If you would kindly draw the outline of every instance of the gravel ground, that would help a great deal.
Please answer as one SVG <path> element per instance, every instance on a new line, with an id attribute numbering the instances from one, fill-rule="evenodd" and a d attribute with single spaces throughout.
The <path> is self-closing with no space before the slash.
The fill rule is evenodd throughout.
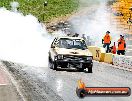
<path id="1" fill-rule="evenodd" d="M 117 100 L 124 101 L 130 101 L 132 100 L 132 96 L 128 97 L 86 97 L 83 99 L 79 99 L 76 94 L 75 91 L 75 90 L 77 86 L 77 80 L 81 79 L 85 82 L 88 87 L 115 87 L 128 87 L 132 88 L 132 72 L 121 70 L 115 68 L 111 65 L 103 63 L 95 62 L 94 63 L 93 69 L 93 73 L 90 73 L 78 72 L 74 70 L 68 70 L 60 69 L 59 71 L 55 71 L 50 69 L 46 67 L 33 67 L 16 64 L 10 62 L 3 61 L 3 63 L 7 66 L 8 70 L 12 73 L 17 82 L 18 82 L 20 90 L 22 91 L 22 93 L 27 101 L 73 101 L 80 101 L 78 100 L 87 101 L 119 101 Z"/>
<path id="2" fill-rule="evenodd" d="M 4 62 L 6 61 L 2 62 L 7 66 L 7 69 L 11 72 L 18 83 L 21 91 L 23 94 L 23 95 L 27 101 L 62 101 L 64 100 L 55 93 L 54 92 L 48 85 L 46 81 L 39 77 L 39 76 L 43 74 L 42 72 L 41 74 L 36 71 L 38 71 L 37 68 L 39 67 L 29 67 L 22 65 L 16 64 L 9 62 Z M 37 70 L 34 70 L 35 69 Z"/>

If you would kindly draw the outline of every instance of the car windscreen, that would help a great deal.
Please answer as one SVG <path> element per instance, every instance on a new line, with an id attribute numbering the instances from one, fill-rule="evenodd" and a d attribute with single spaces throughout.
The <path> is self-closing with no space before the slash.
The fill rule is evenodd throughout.
<path id="1" fill-rule="evenodd" d="M 58 47 L 60 48 L 73 49 L 71 48 L 82 49 L 83 50 L 87 48 L 85 41 L 80 39 L 70 39 L 66 38 L 63 38 L 59 39 L 59 42 Z"/>

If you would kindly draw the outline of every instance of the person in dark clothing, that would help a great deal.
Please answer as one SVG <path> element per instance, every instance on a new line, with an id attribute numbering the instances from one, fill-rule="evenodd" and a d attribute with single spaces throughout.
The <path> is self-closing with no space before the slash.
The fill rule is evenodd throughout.
<path id="1" fill-rule="evenodd" d="M 85 34 L 82 34 L 82 38 L 86 41 L 86 39 Z"/>
<path id="2" fill-rule="evenodd" d="M 75 33 L 75 37 L 78 37 L 80 35 L 77 33 Z"/>

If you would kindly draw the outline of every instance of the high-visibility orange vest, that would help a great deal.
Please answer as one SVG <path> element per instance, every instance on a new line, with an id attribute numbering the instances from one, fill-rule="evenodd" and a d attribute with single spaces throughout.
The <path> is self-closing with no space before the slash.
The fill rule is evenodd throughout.
<path id="1" fill-rule="evenodd" d="M 126 45 L 125 40 L 121 39 L 123 40 L 119 39 L 118 42 L 118 50 L 125 50 L 125 43 Z M 119 43 L 120 43 L 120 44 L 119 45 Z"/>
<path id="2" fill-rule="evenodd" d="M 108 34 L 107 33 L 104 37 L 104 41 L 105 45 L 106 43 L 110 43 L 111 39 L 110 35 Z"/>

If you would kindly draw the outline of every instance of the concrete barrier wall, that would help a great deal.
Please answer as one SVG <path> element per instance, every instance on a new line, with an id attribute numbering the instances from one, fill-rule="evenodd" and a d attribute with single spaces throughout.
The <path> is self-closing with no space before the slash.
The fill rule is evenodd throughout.
<path id="1" fill-rule="evenodd" d="M 93 59 L 99 61 L 103 62 L 104 60 L 105 53 L 105 49 L 100 47 L 92 46 L 88 46 L 88 48 L 92 54 L 93 55 Z"/>
<path id="2" fill-rule="evenodd" d="M 120 55 L 109 53 L 105 53 L 105 49 L 100 47 L 92 46 L 88 46 L 88 48 L 91 52 L 93 56 L 93 59 L 98 61 L 107 63 L 112 64 L 116 66 L 119 66 L 119 68 L 124 69 L 124 68 L 128 69 L 132 69 L 132 56 L 126 56 Z"/>
<path id="3" fill-rule="evenodd" d="M 112 58 L 113 62 L 113 66 L 114 65 L 126 68 L 131 69 L 132 69 L 132 56 L 128 56 L 118 55 L 113 55 L 113 60 Z"/>
<path id="4" fill-rule="evenodd" d="M 104 62 L 106 63 L 113 64 L 113 54 L 111 53 L 105 53 Z"/>

